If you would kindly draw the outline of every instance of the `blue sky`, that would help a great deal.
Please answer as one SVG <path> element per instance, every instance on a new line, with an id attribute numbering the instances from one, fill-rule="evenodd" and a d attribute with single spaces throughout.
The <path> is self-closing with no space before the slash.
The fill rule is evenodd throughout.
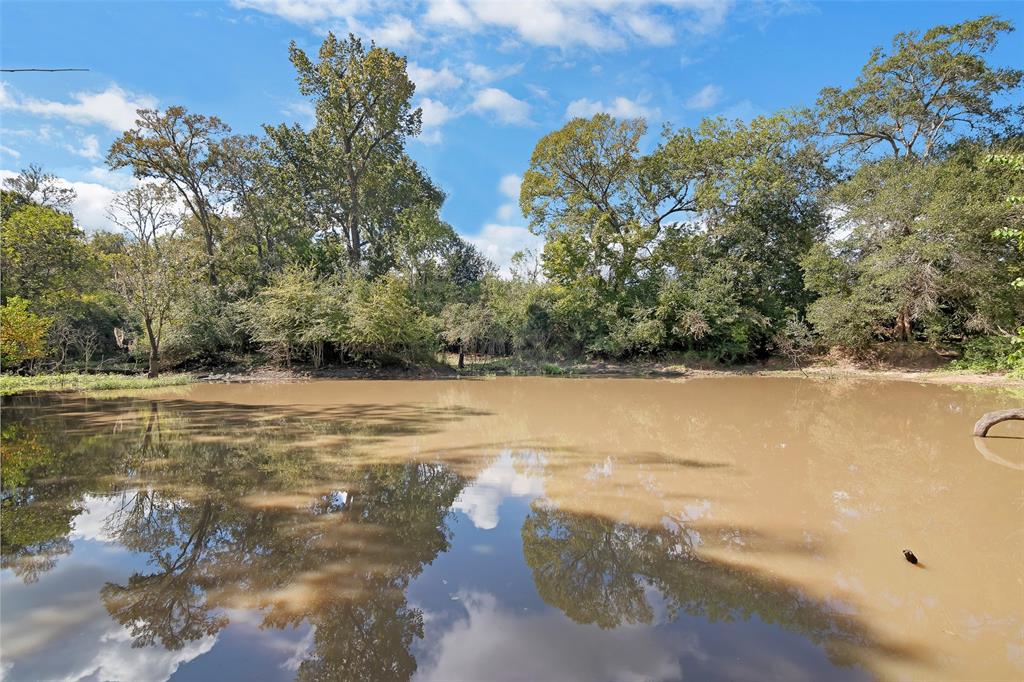
<path id="1" fill-rule="evenodd" d="M 605 111 L 622 116 L 645 115 L 654 131 L 664 122 L 687 127 L 710 115 L 747 118 L 782 108 L 812 104 L 821 86 L 850 84 L 873 46 L 887 44 L 893 34 L 996 12 L 1024 29 L 1024 2 L 719 2 L 712 0 L 238 0 L 219 3 L 163 1 L 131 2 L 4 2 L 0 6 L 0 60 L 4 67 L 87 67 L 89 73 L 3 74 L 0 96 L 0 173 L 6 174 L 34 162 L 74 184 L 80 195 L 75 214 L 87 230 L 106 226 L 103 211 L 113 192 L 131 185 L 127 174 L 107 172 L 102 161 L 109 144 L 132 119 L 134 107 L 181 104 L 199 113 L 218 115 L 237 132 L 258 132 L 261 124 L 311 120 L 311 107 L 298 93 L 286 51 L 290 40 L 314 53 L 326 31 L 355 32 L 408 56 L 425 122 L 424 135 L 408 149 L 449 196 L 442 215 L 499 263 L 532 240 L 514 201 L 535 141 L 573 116 Z M 1024 62 L 1024 39 L 1019 31 L 1006 38 L 995 53 L 995 63 L 1019 66 Z"/>

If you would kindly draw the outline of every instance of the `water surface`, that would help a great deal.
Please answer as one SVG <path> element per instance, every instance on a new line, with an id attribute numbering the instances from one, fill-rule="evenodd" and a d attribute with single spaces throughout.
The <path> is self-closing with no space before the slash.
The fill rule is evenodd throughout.
<path id="1" fill-rule="evenodd" d="M 1024 671 L 1024 423 L 997 425 L 990 439 L 973 440 L 970 426 L 984 411 L 1024 405 L 1022 397 L 1007 390 L 894 382 L 750 377 L 679 380 L 513 378 L 449 381 L 325 381 L 279 385 L 199 385 L 133 395 L 49 395 L 3 401 L 1 666 L 4 680 L 329 680 L 1022 679 Z M 923 564 L 913 567 L 901 555 L 911 547 Z"/>

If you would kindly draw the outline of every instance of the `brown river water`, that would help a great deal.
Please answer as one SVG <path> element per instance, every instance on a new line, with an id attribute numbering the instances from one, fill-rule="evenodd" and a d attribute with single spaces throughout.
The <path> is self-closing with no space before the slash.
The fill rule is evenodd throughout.
<path id="1" fill-rule="evenodd" d="M 690 379 L 521 378 L 427 381 L 318 381 L 292 384 L 198 385 L 127 395 L 37 395 L 3 400 L 2 582 L 0 586 L 0 668 L 4 680 L 657 680 L 1024 680 L 1024 421 L 996 425 L 989 439 L 972 439 L 971 426 L 983 412 L 1024 405 L 1022 390 L 869 380 L 727 377 Z M 903 558 L 907 547 L 921 560 L 916 567 Z"/>

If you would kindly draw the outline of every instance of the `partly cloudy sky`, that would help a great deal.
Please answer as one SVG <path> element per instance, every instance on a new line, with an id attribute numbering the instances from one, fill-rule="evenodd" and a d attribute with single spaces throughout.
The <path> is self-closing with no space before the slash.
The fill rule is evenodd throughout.
<path id="1" fill-rule="evenodd" d="M 424 133 L 409 149 L 449 195 L 443 216 L 502 265 L 519 248 L 536 244 L 518 210 L 515 193 L 537 139 L 573 117 L 605 112 L 621 117 L 644 116 L 657 131 L 663 123 L 694 126 L 705 116 L 750 117 L 788 107 L 812 104 L 821 86 L 850 84 L 873 46 L 885 43 L 898 31 L 920 29 L 995 12 L 1024 27 L 1024 3 L 885 3 L 884 8 L 856 3 L 752 0 L 232 0 L 218 3 L 163 1 L 128 3 L 11 1 L 0 4 L 0 60 L 4 67 L 82 67 L 86 73 L 5 73 L 0 81 L 0 172 L 10 172 L 34 162 L 75 184 L 80 196 L 77 215 L 86 228 L 106 227 L 102 209 L 112 193 L 130 183 L 125 174 L 106 171 L 102 160 L 111 141 L 132 122 L 135 108 L 181 104 L 196 112 L 218 115 L 238 133 L 258 132 L 262 123 L 310 122 L 313 110 L 298 94 L 286 49 L 291 39 L 314 54 L 326 31 L 353 32 L 406 55 L 424 115 Z M 994 58 L 998 63 L 1019 65 L 1024 54 L 1019 32 L 1005 39 Z"/>

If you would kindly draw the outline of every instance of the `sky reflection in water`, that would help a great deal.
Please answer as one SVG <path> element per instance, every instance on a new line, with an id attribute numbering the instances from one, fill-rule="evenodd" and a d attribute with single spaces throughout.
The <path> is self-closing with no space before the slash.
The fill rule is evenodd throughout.
<path id="1" fill-rule="evenodd" d="M 853 461 L 822 470 L 821 479 L 794 481 L 790 495 L 809 484 L 829 487 L 791 513 L 794 518 L 827 508 L 829 517 L 779 534 L 735 501 L 761 465 L 757 452 L 739 460 L 728 447 L 664 453 L 637 433 L 632 450 L 605 439 L 588 423 L 564 415 L 565 434 L 551 434 L 521 394 L 514 399 L 528 424 L 521 430 L 498 386 L 408 387 L 409 401 L 368 383 L 364 394 L 321 405 L 259 404 L 261 394 L 203 396 L 201 387 L 155 399 L 21 398 L 4 404 L 2 636 L 4 680 L 79 679 L 174 680 L 237 679 L 467 679 L 864 679 L 903 670 L 955 676 L 933 653 L 891 635 L 875 622 L 879 601 L 922 610 L 941 600 L 942 584 L 917 594 L 895 579 L 889 591 L 866 588 L 872 576 L 830 558 L 829 548 L 885 512 L 879 498 L 834 474 L 872 463 Z M 1021 604 L 1010 603 L 1008 614 L 979 612 L 973 634 L 965 617 L 964 635 L 1003 638 L 1007 658 L 997 668 L 1012 672 Z M 615 386 L 548 379 L 548 384 L 505 386 L 514 390 L 569 391 L 563 398 L 624 396 Z M 670 425 L 665 438 L 683 443 L 695 435 L 691 426 Z M 781 498 L 765 500 L 765 514 L 791 515 Z M 973 410 L 993 395 L 959 395 Z M 923 394 L 944 401 L 950 388 L 928 387 Z M 806 450 L 797 424 L 788 424 L 795 447 Z"/>

